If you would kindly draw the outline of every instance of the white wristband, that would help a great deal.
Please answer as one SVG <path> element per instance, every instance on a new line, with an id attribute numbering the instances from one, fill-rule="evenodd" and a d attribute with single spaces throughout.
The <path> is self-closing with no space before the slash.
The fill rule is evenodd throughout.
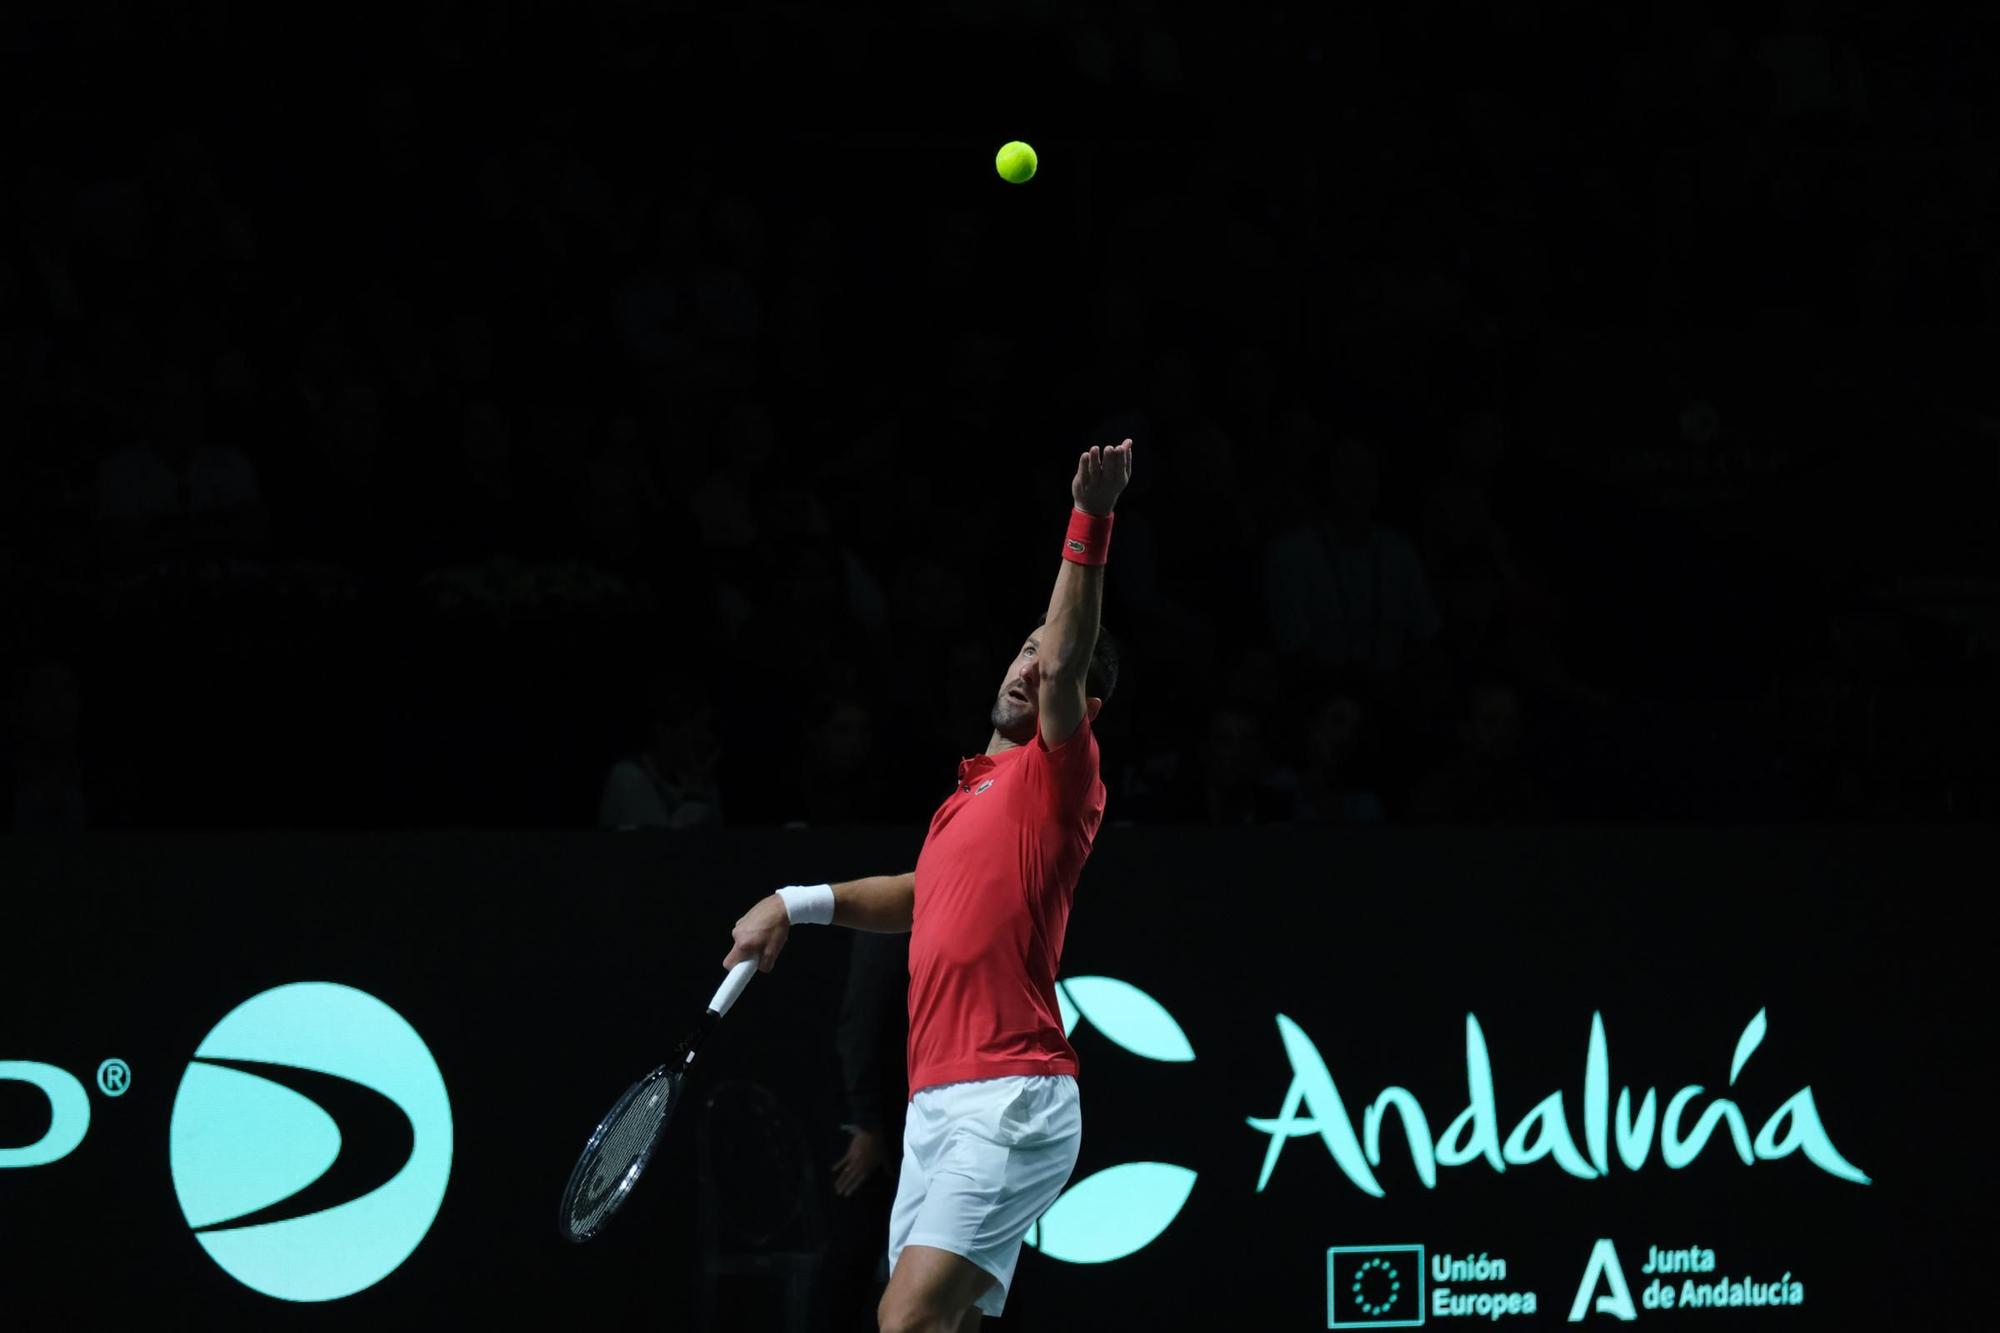
<path id="1" fill-rule="evenodd" d="M 786 907 L 789 921 L 793 924 L 832 924 L 834 920 L 835 896 L 831 883 L 809 886 L 787 886 L 776 891 Z"/>

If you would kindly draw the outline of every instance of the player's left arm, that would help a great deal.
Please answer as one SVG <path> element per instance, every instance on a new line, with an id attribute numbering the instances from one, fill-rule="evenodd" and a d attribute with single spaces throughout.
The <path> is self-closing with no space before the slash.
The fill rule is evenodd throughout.
<path id="1" fill-rule="evenodd" d="M 1105 567 L 1064 559 L 1061 564 L 1034 661 L 1029 668 L 1037 677 L 1039 728 L 1044 744 L 1053 749 L 1073 734 L 1086 715 L 1086 679 L 1100 624 Z M 1132 474 L 1132 440 L 1107 448 L 1094 446 L 1080 456 L 1071 494 L 1075 508 L 1090 515 L 1109 515 Z"/>

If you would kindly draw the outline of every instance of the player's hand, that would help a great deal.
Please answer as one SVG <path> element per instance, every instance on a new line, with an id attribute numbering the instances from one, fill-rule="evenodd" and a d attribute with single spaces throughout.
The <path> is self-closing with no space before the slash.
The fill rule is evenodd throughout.
<path id="1" fill-rule="evenodd" d="M 887 1155 L 884 1137 L 878 1130 L 854 1129 L 845 1155 L 834 1165 L 836 1193 L 843 1197 L 851 1196 L 877 1172 L 884 1169 Z"/>
<path id="2" fill-rule="evenodd" d="M 1128 438 L 1118 445 L 1110 447 L 1094 446 L 1080 455 L 1077 471 L 1072 483 L 1072 495 L 1075 506 L 1088 513 L 1099 515 L 1111 513 L 1116 502 L 1132 476 L 1132 440 Z"/>
<path id="3" fill-rule="evenodd" d="M 722 962 L 726 970 L 747 959 L 757 959 L 759 972 L 767 973 L 771 971 L 788 938 L 790 921 L 783 899 L 774 893 L 761 900 L 736 922 L 732 930 L 733 947 Z"/>

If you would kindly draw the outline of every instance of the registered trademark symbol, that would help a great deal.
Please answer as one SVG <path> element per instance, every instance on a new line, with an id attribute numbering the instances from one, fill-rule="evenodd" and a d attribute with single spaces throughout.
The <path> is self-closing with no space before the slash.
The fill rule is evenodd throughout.
<path id="1" fill-rule="evenodd" d="M 111 1098 L 121 1097 L 129 1089 L 131 1081 L 131 1070 L 125 1061 L 116 1058 L 103 1061 L 97 1069 L 96 1082 L 102 1094 Z"/>

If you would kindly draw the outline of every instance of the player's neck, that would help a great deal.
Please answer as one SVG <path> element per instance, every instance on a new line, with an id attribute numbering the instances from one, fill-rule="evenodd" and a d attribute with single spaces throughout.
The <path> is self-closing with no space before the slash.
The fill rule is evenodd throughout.
<path id="1" fill-rule="evenodd" d="M 990 757 L 1014 748 L 1019 748 L 1019 743 L 1011 741 L 995 730 L 991 735 L 985 754 Z"/>

